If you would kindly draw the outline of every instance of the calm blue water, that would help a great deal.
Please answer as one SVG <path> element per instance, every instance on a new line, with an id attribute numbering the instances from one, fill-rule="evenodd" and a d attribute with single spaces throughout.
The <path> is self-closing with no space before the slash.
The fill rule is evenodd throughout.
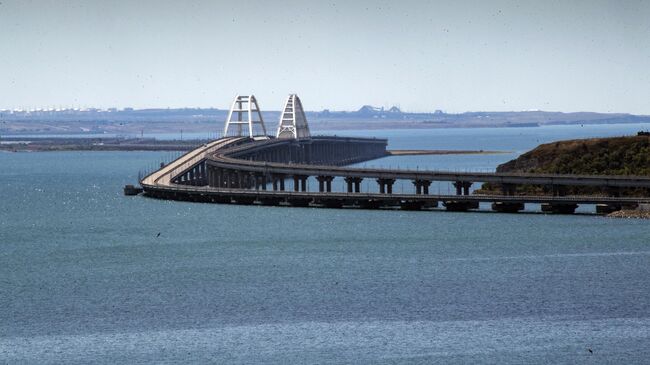
<path id="1" fill-rule="evenodd" d="M 650 234 L 647 221 L 609 219 L 596 216 L 339 210 L 234 206 L 175 202 L 121 196 L 122 185 L 136 181 L 138 170 L 169 156 L 163 152 L 0 153 L 0 363 L 374 363 L 647 363 L 650 356 Z M 391 148 L 493 149 L 511 151 L 505 155 L 396 157 L 371 162 L 378 165 L 415 164 L 421 168 L 489 169 L 542 142 L 583 136 L 624 134 L 638 130 L 638 126 L 601 126 L 500 129 L 346 132 L 390 138 Z"/>

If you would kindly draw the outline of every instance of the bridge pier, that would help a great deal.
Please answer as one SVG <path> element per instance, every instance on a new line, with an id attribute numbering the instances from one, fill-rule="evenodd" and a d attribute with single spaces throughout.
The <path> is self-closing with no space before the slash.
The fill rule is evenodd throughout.
<path id="1" fill-rule="evenodd" d="M 267 182 L 266 175 L 261 173 L 256 173 L 252 176 L 254 176 L 255 188 L 255 190 L 267 190 Z"/>
<path id="2" fill-rule="evenodd" d="M 599 214 L 603 214 L 605 215 L 622 209 L 621 205 L 617 204 L 596 204 L 596 213 Z"/>
<path id="3" fill-rule="evenodd" d="M 380 194 L 392 194 L 392 187 L 395 181 L 395 179 L 387 178 L 379 178 L 376 180 L 379 185 L 379 190 Z"/>
<path id="4" fill-rule="evenodd" d="M 285 191 L 285 175 L 281 174 L 273 174 L 272 177 L 273 190 L 278 192 L 278 186 L 280 191 Z"/>
<path id="5" fill-rule="evenodd" d="M 325 176 L 321 175 L 316 178 L 319 183 L 319 192 L 331 192 L 332 190 L 332 180 L 335 178 L 332 176 Z"/>
<path id="6" fill-rule="evenodd" d="M 308 207 L 312 199 L 311 198 L 299 197 L 288 197 L 286 200 L 286 204 L 291 206 L 298 207 Z"/>
<path id="7" fill-rule="evenodd" d="M 360 191 L 360 184 L 363 179 L 364 178 L 358 177 L 345 177 L 344 179 L 347 184 L 347 192 L 350 193 L 354 192 L 355 193 L 359 193 Z"/>
<path id="8" fill-rule="evenodd" d="M 524 210 L 525 206 L 525 204 L 521 202 L 494 202 L 491 206 L 492 210 L 497 211 L 495 212 L 512 213 L 516 213 L 522 210 Z"/>
<path id="9" fill-rule="evenodd" d="M 242 171 L 238 170 L 236 173 L 237 180 L 236 187 L 239 188 L 243 188 L 244 186 L 244 174 Z"/>
<path id="10" fill-rule="evenodd" d="M 472 184 L 472 182 L 462 181 L 455 181 L 457 182 L 453 182 L 453 185 L 456 189 L 456 195 L 470 195 L 470 191 L 469 190 Z"/>
<path id="11" fill-rule="evenodd" d="M 413 184 L 415 185 L 416 190 L 416 194 L 420 195 L 421 194 L 428 195 L 429 193 L 429 186 L 431 185 L 431 181 L 425 180 L 421 180 L 417 179 L 419 180 L 413 180 Z"/>
<path id="12" fill-rule="evenodd" d="M 451 211 L 464 212 L 471 209 L 478 209 L 479 207 L 479 203 L 475 201 L 444 201 L 443 204 L 445 207 L 447 211 Z"/>
<path id="13" fill-rule="evenodd" d="M 424 206 L 425 205 L 423 201 L 417 200 L 404 200 L 400 201 L 400 209 L 405 210 L 414 211 L 421 210 Z"/>
<path id="14" fill-rule="evenodd" d="M 230 188 L 232 187 L 232 183 L 231 172 L 232 171 L 224 169 L 223 171 L 223 175 L 225 179 L 225 186 L 226 188 Z"/>
<path id="15" fill-rule="evenodd" d="M 246 188 L 249 189 L 257 190 L 258 187 L 255 173 L 251 172 L 248 172 L 246 175 Z"/>
<path id="16" fill-rule="evenodd" d="M 559 214 L 573 214 L 578 206 L 578 204 L 572 203 L 542 203 L 541 208 L 542 212 L 548 213 Z"/>
<path id="17" fill-rule="evenodd" d="M 301 191 L 306 193 L 307 189 L 307 180 L 308 176 L 304 175 L 295 175 L 293 176 L 294 182 L 294 191 L 297 192 Z"/>
<path id="18" fill-rule="evenodd" d="M 638 208 L 639 204 L 635 203 L 611 203 L 607 204 L 596 204 L 596 214 L 608 214 L 616 211 L 623 210 L 632 210 Z"/>

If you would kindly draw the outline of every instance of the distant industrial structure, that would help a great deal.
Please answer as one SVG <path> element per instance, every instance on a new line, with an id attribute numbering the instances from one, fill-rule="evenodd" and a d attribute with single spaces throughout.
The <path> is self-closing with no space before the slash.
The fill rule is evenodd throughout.
<path id="1" fill-rule="evenodd" d="M 257 101 L 254 96 L 236 96 L 224 126 L 224 137 L 201 146 L 142 178 L 140 182 L 145 195 L 156 198 L 202 202 L 288 206 L 305 206 L 339 208 L 396 208 L 410 210 L 424 210 L 434 208 L 441 204 L 448 210 L 465 211 L 479 208 L 479 202 L 492 203 L 492 209 L 499 212 L 517 212 L 523 210 L 526 203 L 539 203 L 543 212 L 558 213 L 573 213 L 579 204 L 596 204 L 598 213 L 605 213 L 650 202 L 648 197 L 620 197 L 618 191 L 622 188 L 650 188 L 650 177 L 631 176 L 563 175 L 507 173 L 486 173 L 345 167 L 352 164 L 386 156 L 387 140 L 372 138 L 350 138 L 331 136 L 311 136 L 301 101 L 296 94 L 291 94 L 285 103 L 275 136 L 268 136 Z M 519 196 L 515 194 L 516 186 L 522 184 L 552 186 L 553 195 Z M 470 194 L 470 187 L 477 182 L 496 183 L 503 187 L 501 195 L 486 195 Z M 600 196 L 566 196 L 564 186 L 589 186 L 602 188 L 604 194 Z M 449 182 L 455 187 L 455 195 L 430 194 L 430 185 L 435 181 Z M 395 193 L 393 186 L 398 180 L 411 182 L 416 190 L 412 194 Z M 361 192 L 362 180 L 371 180 L 377 183 L 377 192 Z M 341 179 L 345 182 L 343 191 L 336 191 L 333 184 L 334 179 Z M 317 180 L 318 190 L 310 190 L 307 183 L 310 178 Z"/>

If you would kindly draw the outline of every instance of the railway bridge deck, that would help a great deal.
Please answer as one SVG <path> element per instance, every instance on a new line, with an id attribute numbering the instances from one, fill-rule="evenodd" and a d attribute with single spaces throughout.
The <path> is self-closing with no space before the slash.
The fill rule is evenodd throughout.
<path id="1" fill-rule="evenodd" d="M 222 203 L 343 208 L 397 208 L 411 210 L 431 209 L 442 205 L 448 210 L 461 211 L 477 209 L 480 203 L 492 203 L 492 210 L 503 212 L 516 212 L 524 209 L 526 203 L 540 204 L 543 211 L 555 213 L 572 213 L 579 204 L 595 204 L 601 213 L 650 203 L 650 197 L 616 197 L 615 190 L 623 187 L 650 188 L 650 178 L 635 176 L 566 175 L 486 173 L 423 170 L 403 170 L 350 167 L 346 165 L 385 156 L 386 140 L 365 138 L 320 137 L 298 140 L 265 139 L 258 140 L 242 137 L 230 137 L 218 140 L 190 152 L 143 179 L 141 184 L 147 196 L 168 199 Z M 514 194 L 514 187 L 520 184 L 547 185 L 557 187 L 555 195 L 525 196 Z M 597 186 L 610 193 L 597 196 L 562 196 L 562 186 Z M 506 187 L 501 195 L 488 195 L 470 194 L 469 187 L 478 182 L 494 182 Z M 451 182 L 456 188 L 456 194 L 430 194 L 429 187 L 435 181 Z M 399 180 L 408 181 L 414 185 L 414 194 L 394 193 L 393 184 Z M 378 192 L 362 192 L 359 185 L 363 179 L 377 184 Z M 334 191 L 332 182 L 335 178 L 345 182 L 343 191 Z M 310 178 L 316 178 L 318 189 L 309 189 L 306 182 Z"/>
<path id="2" fill-rule="evenodd" d="M 254 96 L 236 96 L 225 124 L 224 137 L 196 148 L 141 179 L 140 184 L 146 196 L 170 199 L 225 203 L 297 206 L 381 208 L 427 209 L 443 205 L 448 210 L 463 210 L 477 209 L 480 203 L 492 203 L 492 209 L 501 212 L 519 212 L 529 203 L 541 204 L 541 211 L 556 213 L 573 213 L 579 204 L 596 204 L 596 212 L 603 213 L 650 203 L 650 177 L 638 176 L 621 176 L 491 173 L 349 167 L 349 165 L 386 156 L 387 139 L 351 138 L 332 136 L 311 136 L 301 102 L 297 95 L 291 94 L 285 103 L 276 135 L 268 137 L 257 101 Z M 525 196 L 515 194 L 518 185 L 539 185 L 549 187 L 553 195 Z M 503 188 L 500 195 L 480 195 L 471 193 L 471 186 L 477 183 L 495 183 Z M 603 192 L 598 196 L 565 196 L 567 186 L 597 187 Z M 456 195 L 429 194 L 432 182 L 447 182 L 453 184 Z M 396 194 L 393 188 L 396 181 L 407 181 L 413 184 L 413 194 Z M 636 197 L 621 197 L 620 189 L 633 188 L 646 194 Z M 361 181 L 376 183 L 377 190 L 362 192 Z M 334 180 L 346 182 L 342 191 L 336 191 Z M 316 179 L 318 189 L 310 189 L 308 181 Z"/>

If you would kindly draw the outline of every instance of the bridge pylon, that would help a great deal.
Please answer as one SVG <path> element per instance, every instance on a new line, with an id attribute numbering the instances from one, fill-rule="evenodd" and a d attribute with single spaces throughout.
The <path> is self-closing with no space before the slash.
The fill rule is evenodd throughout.
<path id="1" fill-rule="evenodd" d="M 310 138 L 310 133 L 303 107 L 299 98 L 296 94 L 290 94 L 287 99 L 281 114 L 276 136 L 278 138 L 293 138 L 295 139 Z"/>
<path id="2" fill-rule="evenodd" d="M 247 136 L 251 138 L 258 136 L 266 136 L 267 134 L 260 108 L 254 95 L 247 96 L 243 95 L 237 95 L 234 100 L 228 114 L 224 129 L 224 136 Z M 247 132 L 244 131 L 247 126 Z"/>

